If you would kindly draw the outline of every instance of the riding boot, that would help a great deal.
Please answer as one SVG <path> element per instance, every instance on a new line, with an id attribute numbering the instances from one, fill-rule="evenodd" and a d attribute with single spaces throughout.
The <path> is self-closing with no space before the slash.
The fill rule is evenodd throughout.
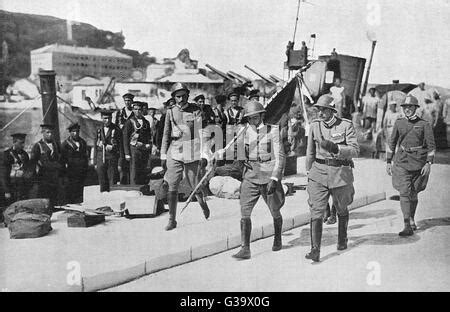
<path id="1" fill-rule="evenodd" d="M 347 234 L 347 229 L 348 225 L 349 217 L 348 215 L 344 216 L 338 216 L 338 241 L 337 250 L 343 250 L 347 249 L 347 241 L 348 243 Z"/>
<path id="2" fill-rule="evenodd" d="M 415 217 L 416 209 L 418 204 L 418 200 L 412 200 L 411 203 L 411 209 L 410 224 L 413 231 L 417 230 L 417 227 L 415 221 Z"/>
<path id="3" fill-rule="evenodd" d="M 210 211 L 206 202 L 203 197 L 202 193 L 196 193 L 195 196 L 201 207 L 204 215 L 206 220 L 207 219 L 208 219 L 210 215 Z"/>
<path id="4" fill-rule="evenodd" d="M 272 250 L 274 251 L 278 251 L 282 249 L 282 236 L 281 238 L 283 220 L 281 216 L 277 218 L 275 218 L 273 219 L 274 229 L 274 238 Z"/>
<path id="5" fill-rule="evenodd" d="M 232 257 L 240 259 L 249 259 L 251 258 L 250 245 L 250 239 L 252 227 L 251 220 L 250 218 L 241 218 L 240 224 L 241 226 L 241 247 L 240 251 L 232 256 Z"/>
<path id="6" fill-rule="evenodd" d="M 408 218 L 409 219 L 404 219 L 404 228 L 400 233 L 399 231 L 399 236 L 400 236 L 404 237 L 413 235 L 414 233 L 413 229 L 411 227 L 410 223 L 410 219 Z"/>
<path id="7" fill-rule="evenodd" d="M 168 224 L 165 229 L 167 231 L 174 229 L 177 225 L 176 218 L 176 214 L 178 199 L 178 193 L 175 191 L 169 191 L 167 194 L 167 198 L 169 209 L 169 220 Z"/>
<path id="8" fill-rule="evenodd" d="M 311 220 L 310 223 L 311 245 L 311 251 L 305 257 L 306 259 L 310 259 L 316 262 L 318 262 L 320 258 L 320 249 L 322 233 L 322 228 L 323 224 L 321 219 L 317 219 L 319 220 Z"/>

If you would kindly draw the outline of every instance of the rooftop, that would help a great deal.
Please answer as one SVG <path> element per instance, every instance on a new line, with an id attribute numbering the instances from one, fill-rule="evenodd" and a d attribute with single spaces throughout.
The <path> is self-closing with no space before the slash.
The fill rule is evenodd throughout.
<path id="1" fill-rule="evenodd" d="M 63 45 L 55 43 L 56 44 L 47 45 L 38 49 L 32 50 L 31 54 L 47 53 L 52 52 L 57 52 L 73 54 L 86 55 L 102 56 L 117 57 L 123 58 L 132 59 L 132 57 L 114 50 L 112 49 L 100 49 L 96 48 L 84 47 L 73 46 Z"/>

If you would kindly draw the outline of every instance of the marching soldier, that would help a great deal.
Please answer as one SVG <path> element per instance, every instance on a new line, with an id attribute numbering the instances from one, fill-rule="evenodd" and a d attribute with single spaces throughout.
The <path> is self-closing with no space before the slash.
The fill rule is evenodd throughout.
<path id="1" fill-rule="evenodd" d="M 109 192 L 110 186 L 115 184 L 115 178 L 119 164 L 123 163 L 123 151 L 122 136 L 120 128 L 116 125 L 112 123 L 112 112 L 107 110 L 100 113 L 103 121 L 103 126 L 97 130 L 95 142 L 94 157 L 94 166 L 97 171 L 100 188 L 100 192 Z"/>
<path id="2" fill-rule="evenodd" d="M 71 135 L 61 144 L 63 163 L 66 169 L 66 176 L 68 180 L 66 187 L 66 202 L 75 204 L 83 202 L 83 193 L 84 183 L 88 169 L 88 157 L 86 141 L 80 137 L 80 125 L 76 123 L 69 126 L 68 129 Z"/>
<path id="3" fill-rule="evenodd" d="M 183 176 L 183 170 L 189 184 L 193 189 L 198 183 L 200 170 L 208 165 L 208 159 L 200 155 L 201 144 L 198 132 L 202 133 L 202 127 L 201 112 L 197 105 L 188 102 L 189 90 L 181 83 L 176 83 L 172 88 L 172 96 L 175 100 L 176 104 L 168 109 L 166 115 L 161 151 L 161 160 L 163 168 L 167 168 L 164 179 L 168 184 L 168 192 L 167 197 L 169 208 L 169 222 L 165 229 L 170 230 L 174 229 L 177 225 L 176 218 L 176 213 L 178 197 L 178 188 Z M 200 190 L 195 195 L 203 211 L 205 218 L 209 218 L 210 212 L 201 192 Z"/>
<path id="4" fill-rule="evenodd" d="M 123 97 L 125 105 L 122 109 L 117 112 L 116 117 L 115 124 L 121 129 L 123 128 L 127 120 L 134 116 L 133 115 L 132 102 L 133 104 L 134 95 L 129 93 L 125 93 Z M 120 176 L 120 184 L 124 185 L 130 183 L 130 170 L 129 163 L 123 158 L 119 164 L 120 168 L 119 172 Z"/>
<path id="5" fill-rule="evenodd" d="M 54 126 L 47 124 L 41 124 L 42 131 L 41 131 L 43 138 L 34 145 L 31 152 L 30 162 L 36 167 L 37 177 L 35 186 L 37 187 L 37 198 L 48 198 L 53 205 L 59 204 L 59 199 L 63 193 L 62 187 L 63 173 L 64 175 L 60 143 L 54 140 L 53 135 Z"/>
<path id="6" fill-rule="evenodd" d="M 133 115 L 125 124 L 123 131 L 124 152 L 126 161 L 130 163 L 130 171 L 131 183 L 138 185 L 145 184 L 146 171 L 152 145 L 152 134 L 149 122 L 144 118 L 142 102 L 133 102 Z"/>
<path id="7" fill-rule="evenodd" d="M 347 248 L 347 230 L 349 217 L 348 206 L 353 202 L 354 192 L 353 181 L 354 181 L 352 169 L 354 166 L 352 158 L 358 156 L 359 150 L 355 131 L 351 121 L 336 116 L 337 111 L 334 106 L 333 99 L 330 95 L 322 95 L 314 106 L 319 110 L 319 118 L 311 123 L 306 156 L 306 169 L 308 176 L 308 183 L 307 190 L 309 197 L 308 202 L 311 214 L 310 221 L 311 251 L 304 258 L 318 262 L 320 258 L 320 251 L 323 221 L 324 214 L 331 194 L 337 211 L 338 219 L 338 250 L 343 250 Z"/>
<path id="8" fill-rule="evenodd" d="M 265 111 L 264 107 L 258 102 L 254 101 L 246 104 L 244 117 L 248 117 L 248 122 L 244 137 L 245 151 L 245 167 L 240 192 L 241 220 L 241 248 L 239 252 L 232 257 L 242 259 L 249 259 L 251 256 L 250 245 L 251 229 L 252 231 L 251 215 L 252 211 L 260 196 L 262 196 L 272 214 L 274 226 L 274 240 L 272 250 L 277 251 L 281 250 L 282 246 L 281 234 L 283 221 L 280 210 L 284 203 L 284 191 L 281 184 L 282 174 L 285 164 L 285 152 L 280 143 L 281 140 L 279 127 L 274 125 L 267 125 L 263 122 Z"/>
<path id="9" fill-rule="evenodd" d="M 19 200 L 27 199 L 31 185 L 30 184 L 29 156 L 24 150 L 26 134 L 17 133 L 12 135 L 13 141 L 12 147 L 4 151 L 3 166 L 1 181 L 6 203 L 9 204 Z"/>
<path id="10" fill-rule="evenodd" d="M 401 104 L 405 117 L 400 118 L 395 121 L 391 137 L 389 143 L 390 150 L 387 154 L 387 173 L 392 176 L 392 183 L 394 188 L 400 192 L 400 204 L 404 220 L 404 229 L 398 234 L 403 237 L 412 235 L 417 228 L 414 220 L 418 201 L 418 193 L 425 189 L 428 181 L 431 165 L 433 163 L 435 152 L 435 142 L 432 129 L 430 124 L 416 115 L 416 111 L 419 106 L 418 98 L 408 94 L 403 104 Z M 394 165 L 391 164 L 394 155 Z"/>

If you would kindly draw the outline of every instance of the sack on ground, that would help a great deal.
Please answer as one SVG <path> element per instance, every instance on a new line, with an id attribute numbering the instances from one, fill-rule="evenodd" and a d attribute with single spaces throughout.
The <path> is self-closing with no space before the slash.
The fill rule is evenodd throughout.
<path id="1" fill-rule="evenodd" d="M 36 214 L 24 212 L 20 212 L 11 219 L 8 227 L 10 234 L 10 239 L 36 238 L 44 236 L 49 233 L 52 229 L 51 225 L 50 216 L 45 214 Z"/>
<path id="2" fill-rule="evenodd" d="M 240 188 L 241 182 L 238 180 L 228 176 L 214 176 L 209 182 L 209 187 L 212 193 L 219 198 L 238 199 L 240 195 Z"/>
<path id="3" fill-rule="evenodd" d="M 14 216 L 19 213 L 24 212 L 38 214 L 45 214 L 51 217 L 53 211 L 53 207 L 48 199 L 37 198 L 35 199 L 31 199 L 18 201 L 13 203 L 4 211 L 4 216 L 5 222 L 8 226 Z"/>

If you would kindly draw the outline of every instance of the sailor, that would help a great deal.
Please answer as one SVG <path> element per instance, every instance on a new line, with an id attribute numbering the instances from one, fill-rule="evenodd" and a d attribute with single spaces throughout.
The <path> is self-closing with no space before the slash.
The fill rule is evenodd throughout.
<path id="1" fill-rule="evenodd" d="M 128 120 L 133 116 L 133 112 L 132 105 L 134 99 L 134 95 L 130 93 L 123 94 L 123 98 L 125 105 L 122 109 L 117 112 L 116 117 L 115 124 L 121 129 L 123 128 L 127 120 Z M 130 169 L 129 164 L 124 158 L 120 160 L 123 162 L 119 163 L 121 171 L 119 172 L 120 176 L 120 184 L 124 185 L 130 183 Z"/>
<path id="2" fill-rule="evenodd" d="M 241 231 L 241 248 L 239 252 L 232 257 L 242 259 L 251 259 L 250 240 L 252 227 L 251 216 L 252 211 L 260 196 L 262 196 L 268 207 L 273 218 L 274 230 L 274 238 L 272 250 L 277 251 L 281 250 L 282 246 L 281 234 L 283 221 L 280 210 L 284 203 L 284 192 L 281 184 L 282 174 L 285 164 L 285 152 L 280 143 L 281 140 L 279 126 L 264 124 L 264 119 L 265 109 L 258 101 L 252 101 L 247 104 L 245 108 L 244 115 L 248 121 L 245 132 L 243 142 L 245 149 L 245 167 L 240 192 L 241 220 L 240 219 Z"/>
<path id="3" fill-rule="evenodd" d="M 176 104 L 168 109 L 166 115 L 161 151 L 161 160 L 163 168 L 167 169 L 164 178 L 168 185 L 168 191 L 167 198 L 169 209 L 169 222 L 165 229 L 171 230 L 177 227 L 176 214 L 178 198 L 178 188 L 183 176 L 183 171 L 189 185 L 193 190 L 200 180 L 199 174 L 201 169 L 206 167 L 208 163 L 208 159 L 206 155 L 201 154 L 202 118 L 200 109 L 197 105 L 188 102 L 189 95 L 189 91 L 185 85 L 181 83 L 175 83 L 172 88 L 172 96 L 175 100 Z M 195 195 L 203 211 L 205 218 L 209 219 L 210 211 L 204 199 L 200 189 Z"/>
<path id="4" fill-rule="evenodd" d="M 36 143 L 32 148 L 30 160 L 35 167 L 37 172 L 35 183 L 35 187 L 37 187 L 37 192 L 36 197 L 41 198 L 48 198 L 52 205 L 61 204 L 60 200 L 63 194 L 63 178 L 64 170 L 62 159 L 61 148 L 60 143 L 54 139 L 54 126 L 49 124 L 42 124 L 41 127 L 42 139 Z"/>
<path id="5" fill-rule="evenodd" d="M 62 153 L 62 158 L 66 173 L 66 177 L 68 180 L 66 184 L 66 202 L 74 204 L 83 202 L 83 193 L 84 183 L 88 169 L 88 159 L 87 144 L 85 140 L 80 137 L 80 126 L 77 122 L 68 127 L 70 135 L 61 145 Z"/>
<path id="6" fill-rule="evenodd" d="M 149 122 L 152 135 L 152 144 L 155 145 L 155 141 L 156 127 L 157 126 L 158 120 L 155 116 L 156 112 L 156 108 L 152 107 L 149 108 L 147 102 L 142 102 L 143 111 L 143 115 L 145 119 Z"/>
<path id="7" fill-rule="evenodd" d="M 314 106 L 319 110 L 319 118 L 311 123 L 308 140 L 306 159 L 306 169 L 308 177 L 307 191 L 309 196 L 308 201 L 311 215 L 310 220 L 311 250 L 305 257 L 318 263 L 320 256 L 320 249 L 324 214 L 328 204 L 330 195 L 333 197 L 333 202 L 336 208 L 338 217 L 338 239 L 337 250 L 343 250 L 347 248 L 347 230 L 349 217 L 348 206 L 353 202 L 354 192 L 353 181 L 354 181 L 352 169 L 354 166 L 352 158 L 357 157 L 359 153 L 359 148 L 355 131 L 351 121 L 336 116 L 336 110 L 333 97 L 329 95 L 322 95 Z"/>
<path id="8" fill-rule="evenodd" d="M 164 131 L 165 120 L 167 111 L 167 109 L 171 107 L 175 104 L 175 100 L 173 98 L 169 98 L 166 102 L 163 102 L 163 107 L 161 110 L 161 116 L 156 126 L 155 140 L 156 150 L 157 150 L 155 154 L 160 152 L 162 144 L 162 140 Z"/>
<path id="9" fill-rule="evenodd" d="M 215 124 L 220 126 L 224 128 L 226 126 L 227 122 L 225 110 L 225 106 L 227 98 L 223 95 L 216 95 L 215 100 L 217 105 L 213 108 L 213 112 L 214 116 Z"/>
<path id="10" fill-rule="evenodd" d="M 202 93 L 194 98 L 194 100 L 196 104 L 200 109 L 202 113 L 202 127 L 204 128 L 208 126 L 209 125 L 213 125 L 215 124 L 214 115 L 213 111 L 210 105 L 205 103 L 205 97 Z"/>
<path id="11" fill-rule="evenodd" d="M 114 185 L 117 182 L 115 178 L 118 170 L 119 164 L 123 163 L 123 153 L 122 134 L 120 128 L 116 125 L 112 123 L 112 111 L 108 110 L 103 110 L 101 114 L 103 126 L 97 129 L 95 142 L 94 157 L 93 157 L 95 169 L 96 169 L 100 186 L 100 192 L 109 192 L 110 188 L 110 185 Z"/>
<path id="12" fill-rule="evenodd" d="M 239 93 L 233 90 L 233 91 L 229 93 L 228 97 L 230 105 L 230 107 L 226 110 L 226 114 L 227 122 L 230 125 L 236 125 L 241 123 L 242 122 L 243 112 L 243 108 L 240 106 L 238 106 L 240 96 Z"/>
<path id="13" fill-rule="evenodd" d="M 129 119 L 128 119 L 123 128 L 123 137 L 124 153 L 126 161 L 130 163 L 130 171 L 131 183 L 137 185 L 145 184 L 147 166 L 151 151 L 152 143 L 152 134 L 149 122 L 143 116 L 143 102 L 133 102 L 133 116 Z"/>
<path id="14" fill-rule="evenodd" d="M 13 143 L 12 147 L 4 151 L 3 163 L 3 167 L 1 179 L 2 187 L 6 201 L 6 205 L 19 200 L 27 199 L 29 194 L 31 180 L 29 164 L 29 157 L 27 153 L 24 149 L 26 134 L 17 133 L 13 134 L 12 133 Z"/>
<path id="15" fill-rule="evenodd" d="M 389 143 L 390 150 L 387 154 L 387 173 L 392 176 L 392 183 L 394 188 L 400 192 L 400 204 L 403 215 L 404 223 L 404 229 L 398 234 L 401 236 L 411 236 L 417 228 L 415 222 L 415 215 L 418 203 L 418 193 L 425 189 L 428 181 L 431 165 L 433 163 L 435 152 L 435 142 L 432 129 L 430 124 L 416 115 L 416 111 L 419 106 L 419 102 L 417 98 L 409 94 L 401 105 L 405 116 L 396 120 Z M 394 165 L 391 164 L 393 159 Z"/>

